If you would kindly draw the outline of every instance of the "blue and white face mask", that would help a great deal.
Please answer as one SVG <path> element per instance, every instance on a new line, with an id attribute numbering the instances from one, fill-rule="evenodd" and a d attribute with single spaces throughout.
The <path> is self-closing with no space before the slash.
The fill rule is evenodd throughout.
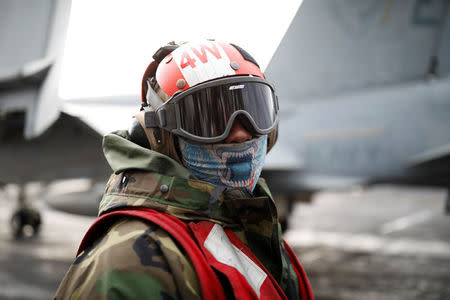
<path id="1" fill-rule="evenodd" d="M 253 191 L 262 170 L 265 159 L 267 147 L 267 135 L 262 136 L 242 143 L 222 144 L 195 144 L 181 138 L 179 138 L 179 142 L 184 166 L 192 172 L 198 179 L 209 182 L 217 186 L 220 184 L 230 187 L 246 187 L 249 191 Z"/>

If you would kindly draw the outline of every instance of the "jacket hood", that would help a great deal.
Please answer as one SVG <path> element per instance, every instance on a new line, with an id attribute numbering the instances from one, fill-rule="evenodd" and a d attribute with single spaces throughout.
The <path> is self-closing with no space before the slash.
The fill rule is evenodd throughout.
<path id="1" fill-rule="evenodd" d="M 193 179 L 194 177 L 189 171 L 173 159 L 160 153 L 140 146 L 129 140 L 129 133 L 125 130 L 121 130 L 106 135 L 103 139 L 103 151 L 108 162 L 115 174 L 118 174 L 128 170 L 137 170 L 160 173 L 163 169 L 165 175 L 170 176 L 174 176 L 186 179 Z"/>

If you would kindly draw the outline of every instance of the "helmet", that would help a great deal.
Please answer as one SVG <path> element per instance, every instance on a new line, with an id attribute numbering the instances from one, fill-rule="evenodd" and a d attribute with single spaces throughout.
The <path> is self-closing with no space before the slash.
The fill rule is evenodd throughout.
<path id="1" fill-rule="evenodd" d="M 212 40 L 179 44 L 171 43 L 162 47 L 153 55 L 153 60 L 147 68 L 142 79 L 142 110 L 135 117 L 140 126 L 135 126 L 147 140 L 141 144 L 180 161 L 176 145 L 177 141 L 173 135 L 182 136 L 201 143 L 214 143 L 226 139 L 234 121 L 237 117 L 248 130 L 256 134 L 268 134 L 268 152 L 276 142 L 278 123 L 278 101 L 271 84 L 266 81 L 256 61 L 244 50 L 236 45 Z M 139 136 L 132 131 L 130 136 Z"/>

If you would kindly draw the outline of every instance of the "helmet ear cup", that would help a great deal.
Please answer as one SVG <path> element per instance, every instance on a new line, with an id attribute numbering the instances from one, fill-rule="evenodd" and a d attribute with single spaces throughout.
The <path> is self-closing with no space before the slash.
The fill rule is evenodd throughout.
<path id="1" fill-rule="evenodd" d="M 175 138 L 173 134 L 165 130 L 158 128 L 146 128 L 144 118 L 145 111 L 141 111 L 134 116 L 135 121 L 134 125 L 139 124 L 140 128 L 144 133 L 144 138 L 140 132 L 139 134 L 139 129 L 134 128 L 134 137 L 138 140 L 137 144 L 148 144 L 147 148 L 163 154 L 172 158 L 181 163 L 181 161 L 175 146 Z M 142 107 L 148 107 L 147 109 L 153 110 L 154 108 L 149 105 L 146 98 L 148 86 L 147 82 L 149 79 L 152 84 L 151 87 L 155 90 L 162 100 L 166 101 L 169 97 L 159 86 L 154 77 L 160 61 L 166 55 L 167 55 L 179 46 L 174 45 L 169 45 L 166 47 L 161 47 L 153 57 L 155 60 L 151 62 L 144 73 L 141 84 L 141 89 Z M 142 139 L 145 139 L 147 143 L 143 143 Z"/>
<path id="2" fill-rule="evenodd" d="M 158 128 L 146 128 L 144 118 L 145 111 L 141 111 L 134 116 L 145 133 L 146 138 L 150 149 L 170 157 L 181 163 L 181 160 L 176 150 L 175 143 L 174 135 L 168 131 Z"/>
<path id="3" fill-rule="evenodd" d="M 132 118 L 132 120 L 129 129 L 130 140 L 136 144 L 142 147 L 146 148 L 151 149 L 146 133 L 144 129 L 136 118 Z"/>
<path id="4" fill-rule="evenodd" d="M 273 131 L 268 134 L 267 151 L 268 154 L 271 149 L 272 149 L 276 142 L 278 137 L 278 125 Z"/>

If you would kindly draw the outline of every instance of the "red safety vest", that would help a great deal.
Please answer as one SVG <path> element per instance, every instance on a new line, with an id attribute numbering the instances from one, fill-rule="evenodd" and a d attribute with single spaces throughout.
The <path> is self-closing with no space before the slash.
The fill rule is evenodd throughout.
<path id="1" fill-rule="evenodd" d="M 187 224 L 171 215 L 144 208 L 135 209 L 131 208 L 114 211 L 100 216 L 91 226 L 85 235 L 77 252 L 77 256 L 88 246 L 98 238 L 113 222 L 116 216 L 131 216 L 141 218 L 156 224 L 167 232 L 181 245 L 188 255 L 197 274 L 203 298 L 210 300 L 225 300 L 225 294 L 221 283 L 212 267 L 219 272 L 226 276 L 231 285 L 235 299 L 288 299 L 277 282 L 249 249 L 240 240 L 231 230 L 209 221 L 191 222 Z M 314 299 L 311 287 L 304 271 L 293 251 L 284 240 L 284 245 L 299 281 L 301 299 Z"/>

